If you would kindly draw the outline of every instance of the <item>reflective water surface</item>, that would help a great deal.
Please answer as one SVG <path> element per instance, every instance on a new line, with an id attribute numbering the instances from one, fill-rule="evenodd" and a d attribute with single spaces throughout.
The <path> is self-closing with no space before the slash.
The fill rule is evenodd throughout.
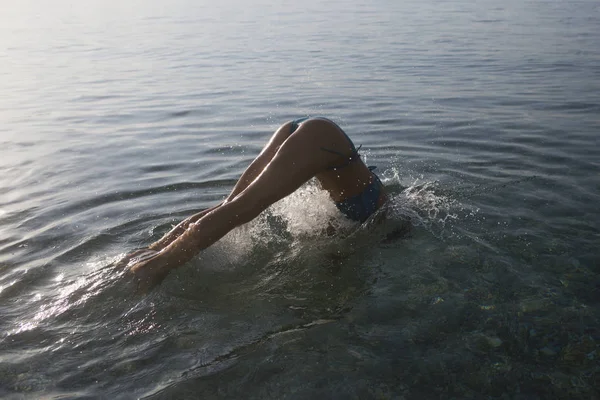
<path id="1" fill-rule="evenodd" d="M 301 2 L 105 1 L 11 2 L 0 16 L 0 398 L 242 398 L 547 399 L 588 399 L 600 396 L 600 255 L 600 152 L 597 139 L 600 128 L 600 7 L 598 1 L 360 1 Z M 385 223 L 356 226 L 343 219 L 325 194 L 311 183 L 269 209 L 255 221 L 234 231 L 170 277 L 147 297 L 134 294 L 132 284 L 110 265 L 128 250 L 151 243 L 187 215 L 221 200 L 281 122 L 304 115 L 325 115 L 339 123 L 362 149 L 363 158 L 377 169 L 392 195 Z M 324 221 L 331 219 L 342 229 L 334 238 L 323 233 Z M 413 229 L 396 235 L 409 217 Z"/>

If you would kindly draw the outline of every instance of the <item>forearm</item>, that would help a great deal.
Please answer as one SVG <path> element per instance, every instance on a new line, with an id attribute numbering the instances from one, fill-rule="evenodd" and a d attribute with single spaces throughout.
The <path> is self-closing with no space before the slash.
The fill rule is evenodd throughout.
<path id="1" fill-rule="evenodd" d="M 189 228 L 176 237 L 168 246 L 164 247 L 156 257 L 156 261 L 170 271 L 184 264 L 193 258 L 200 250 L 198 243 L 198 237 L 199 233 L 197 229 Z"/>
<path id="2" fill-rule="evenodd" d="M 210 212 L 221 206 L 224 203 L 220 203 L 217 205 L 212 207 L 195 214 L 189 217 L 182 221 L 170 231 L 157 241 L 148 246 L 149 249 L 157 251 L 161 251 L 163 249 L 168 246 L 179 237 L 188 229 L 191 224 L 196 222 L 205 215 Z"/>
<path id="3" fill-rule="evenodd" d="M 240 215 L 236 212 L 240 205 L 233 202 L 228 202 L 223 204 L 213 212 L 207 214 L 197 222 L 189 226 L 187 230 L 161 251 L 155 258 L 158 265 L 162 265 L 165 269 L 170 270 L 174 269 L 184 264 L 190 260 L 200 251 L 208 247 L 220 239 L 232 229 L 245 220 L 240 220 Z"/>
<path id="4" fill-rule="evenodd" d="M 266 160 L 260 159 L 259 156 L 242 175 L 228 197 L 221 203 L 191 216 L 182 221 L 160 239 L 149 246 L 148 248 L 156 251 L 160 251 L 168 246 L 183 234 L 184 234 L 191 224 L 195 223 L 206 214 L 216 209 L 222 205 L 232 200 L 240 193 L 251 183 L 252 183 L 264 168 Z"/>
<path id="5" fill-rule="evenodd" d="M 234 199 L 252 183 L 260 174 L 271 160 L 277 148 L 264 151 L 257 157 L 243 173 L 230 193 L 222 203 L 198 213 L 188 218 L 181 222 L 169 232 L 156 242 L 148 247 L 153 250 L 160 251 L 172 243 L 185 232 L 192 223 L 196 223 L 200 218 L 224 204 Z"/>

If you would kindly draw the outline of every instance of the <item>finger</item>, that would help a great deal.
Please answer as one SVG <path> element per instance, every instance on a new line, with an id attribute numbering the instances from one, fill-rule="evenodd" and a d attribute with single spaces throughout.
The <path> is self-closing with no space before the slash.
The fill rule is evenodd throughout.
<path id="1" fill-rule="evenodd" d="M 148 249 L 137 249 L 127 254 L 115 263 L 114 266 L 116 268 L 122 268 L 128 265 L 129 261 L 139 253 L 143 252 L 144 251 Z"/>
<path id="2" fill-rule="evenodd" d="M 132 254 L 128 259 L 122 261 L 126 261 L 125 267 L 130 267 L 130 269 L 136 265 L 145 263 L 150 260 L 154 257 L 160 253 L 156 251 L 148 249 L 143 249 L 136 254 Z"/>

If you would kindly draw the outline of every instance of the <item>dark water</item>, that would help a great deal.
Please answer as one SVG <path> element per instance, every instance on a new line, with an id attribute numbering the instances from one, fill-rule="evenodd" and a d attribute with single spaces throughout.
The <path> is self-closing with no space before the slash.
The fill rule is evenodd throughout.
<path id="1" fill-rule="evenodd" d="M 600 4 L 596 1 L 390 1 L 216 2 L 66 2 L 46 3 L 26 1 L 3 6 L 0 22 L 0 398 L 49 398 L 450 399 L 591 399 L 600 397 L 600 148 Z M 179 220 L 222 199 L 280 123 L 302 115 L 325 115 L 337 121 L 362 148 L 368 163 L 376 165 L 392 195 L 390 218 L 382 225 L 348 226 L 325 195 L 311 184 L 271 208 L 256 221 L 233 232 L 174 274 L 148 296 L 133 295 L 131 285 L 109 266 L 123 253 L 157 239 Z M 323 221 L 332 217 L 347 228 L 345 234 L 330 238 L 322 233 Z M 387 237 L 408 215 L 414 223 L 408 237 Z"/>

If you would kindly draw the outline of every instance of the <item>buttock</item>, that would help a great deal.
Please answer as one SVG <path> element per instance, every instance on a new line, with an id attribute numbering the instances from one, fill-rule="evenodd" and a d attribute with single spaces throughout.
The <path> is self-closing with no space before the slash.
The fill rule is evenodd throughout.
<path id="1" fill-rule="evenodd" d="M 330 170 L 336 170 L 344 168 L 357 161 L 360 160 L 360 155 L 358 152 L 362 146 L 356 148 L 353 142 L 343 129 L 334 122 L 327 118 L 323 117 L 303 117 L 291 121 L 290 134 L 293 134 L 303 122 L 310 120 L 321 120 L 329 122 L 339 130 L 345 137 L 351 149 L 350 154 L 345 154 L 338 150 L 324 147 L 321 147 L 321 150 L 339 156 L 342 162 L 327 168 Z"/>

